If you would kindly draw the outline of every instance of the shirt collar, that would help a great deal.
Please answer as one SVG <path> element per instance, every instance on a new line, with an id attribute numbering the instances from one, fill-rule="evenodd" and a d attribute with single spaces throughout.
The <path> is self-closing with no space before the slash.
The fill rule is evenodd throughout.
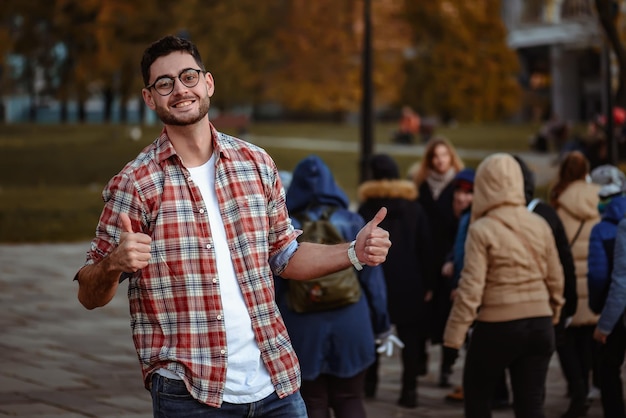
<path id="1" fill-rule="evenodd" d="M 157 161 L 161 163 L 166 160 L 177 154 L 177 153 L 168 136 L 166 127 L 163 128 L 160 135 L 156 141 L 156 151 Z M 223 144 L 223 141 L 220 141 L 222 134 L 216 130 L 212 123 L 209 122 L 210 126 L 213 148 L 214 152 L 219 156 L 229 158 L 228 156 L 227 149 L 234 148 L 227 145 L 229 144 Z"/>

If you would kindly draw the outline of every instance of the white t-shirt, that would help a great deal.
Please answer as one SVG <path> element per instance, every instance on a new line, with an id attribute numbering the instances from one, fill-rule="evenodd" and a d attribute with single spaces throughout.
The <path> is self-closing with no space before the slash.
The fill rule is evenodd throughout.
<path id="1" fill-rule="evenodd" d="M 226 331 L 228 353 L 225 389 L 223 398 L 225 402 L 241 404 L 255 402 L 268 396 L 275 390 L 268 372 L 261 358 L 261 353 L 255 340 L 250 317 L 240 288 L 237 279 L 229 250 L 224 226 L 219 209 L 215 188 L 215 156 L 212 156 L 207 162 L 201 166 L 188 169 L 194 182 L 200 189 L 205 205 L 215 249 L 216 255 L 218 277 L 223 308 L 223 314 Z"/>

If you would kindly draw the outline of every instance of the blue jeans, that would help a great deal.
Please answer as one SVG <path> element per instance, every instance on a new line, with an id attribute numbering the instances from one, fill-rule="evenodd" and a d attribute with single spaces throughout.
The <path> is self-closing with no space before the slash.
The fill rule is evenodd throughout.
<path id="1" fill-rule="evenodd" d="M 151 391 L 153 402 L 153 413 L 155 418 L 178 418 L 183 417 L 210 418 L 214 417 L 253 418 L 257 417 L 272 418 L 307 418 L 306 406 L 299 391 L 282 399 L 274 392 L 267 397 L 259 401 L 247 404 L 235 404 L 223 402 L 221 408 L 211 407 L 196 400 L 191 396 L 182 380 L 170 379 L 155 373 L 152 376 L 152 386 Z"/>

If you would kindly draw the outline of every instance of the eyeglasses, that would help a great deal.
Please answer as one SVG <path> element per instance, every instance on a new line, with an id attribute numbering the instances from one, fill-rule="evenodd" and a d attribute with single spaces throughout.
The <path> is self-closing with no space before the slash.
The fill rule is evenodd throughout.
<path id="1" fill-rule="evenodd" d="M 175 83 L 175 77 L 162 76 L 153 83 L 145 87 L 147 89 L 153 88 L 162 96 L 166 96 L 172 93 Z M 183 85 L 189 88 L 195 87 L 198 83 L 200 78 L 200 73 L 204 74 L 206 71 L 190 68 L 188 68 L 181 71 L 177 77 Z"/>

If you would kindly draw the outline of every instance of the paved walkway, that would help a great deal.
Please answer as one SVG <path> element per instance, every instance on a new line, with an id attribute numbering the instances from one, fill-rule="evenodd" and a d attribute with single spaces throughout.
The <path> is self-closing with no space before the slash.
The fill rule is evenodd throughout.
<path id="1" fill-rule="evenodd" d="M 105 307 L 91 311 L 84 310 L 76 298 L 77 285 L 71 279 L 83 261 L 88 242 L 72 244 L 14 245 L 0 245 L 0 354 L 0 416 L 37 417 L 112 417 L 151 418 L 151 402 L 149 394 L 143 387 L 138 361 L 131 341 L 126 286 L 122 285 L 113 301 Z M 445 403 L 443 398 L 447 390 L 436 387 L 438 350 L 431 350 L 430 374 L 420 379 L 419 396 L 420 407 L 411 410 L 397 407 L 395 403 L 400 387 L 400 370 L 398 357 L 384 358 L 381 370 L 381 382 L 377 399 L 367 402 L 368 417 L 372 418 L 409 417 L 462 417 L 462 407 Z M 567 408 L 566 389 L 557 361 L 553 359 L 548 379 L 546 410 L 548 418 L 557 418 Z M 599 401 L 595 401 L 587 417 L 602 417 Z M 511 409 L 494 413 L 495 418 L 514 417 Z M 456 365 L 453 382 L 459 383 L 462 359 Z"/>
<path id="2" fill-rule="evenodd" d="M 76 298 L 77 285 L 71 279 L 83 262 L 88 242 L 74 244 L 0 245 L 0 353 L 0 416 L 39 417 L 126 417 L 151 418 L 151 400 L 148 392 L 143 388 L 139 364 L 131 341 L 126 286 L 122 285 L 113 301 L 105 307 L 91 311 L 84 310 Z M 381 381 L 377 398 L 367 401 L 368 416 L 372 418 L 387 417 L 462 417 L 462 406 L 446 404 L 443 399 L 447 391 L 436 386 L 438 358 L 438 349 L 431 349 L 430 374 L 420 379 L 419 396 L 420 407 L 411 410 L 397 407 L 395 403 L 400 387 L 400 363 L 397 355 L 382 360 Z M 303 138 L 283 139 L 256 137 L 248 139 L 262 146 L 277 145 L 287 148 L 356 151 L 359 144 Z M 567 408 L 566 387 L 555 357 L 549 373 L 546 404 L 547 418 L 558 417 Z M 557 169 L 552 164 L 553 156 L 528 152 L 520 154 L 536 173 L 538 185 L 543 185 L 554 178 Z M 420 156 L 423 152 L 423 145 L 389 145 L 378 145 L 376 152 Z M 458 150 L 462 157 L 482 158 L 492 151 Z M 595 401 L 587 417 L 602 417 L 599 401 Z M 453 383 L 459 383 L 462 364 L 462 357 L 454 368 Z M 495 418 L 514 417 L 511 409 L 494 413 Z"/>

